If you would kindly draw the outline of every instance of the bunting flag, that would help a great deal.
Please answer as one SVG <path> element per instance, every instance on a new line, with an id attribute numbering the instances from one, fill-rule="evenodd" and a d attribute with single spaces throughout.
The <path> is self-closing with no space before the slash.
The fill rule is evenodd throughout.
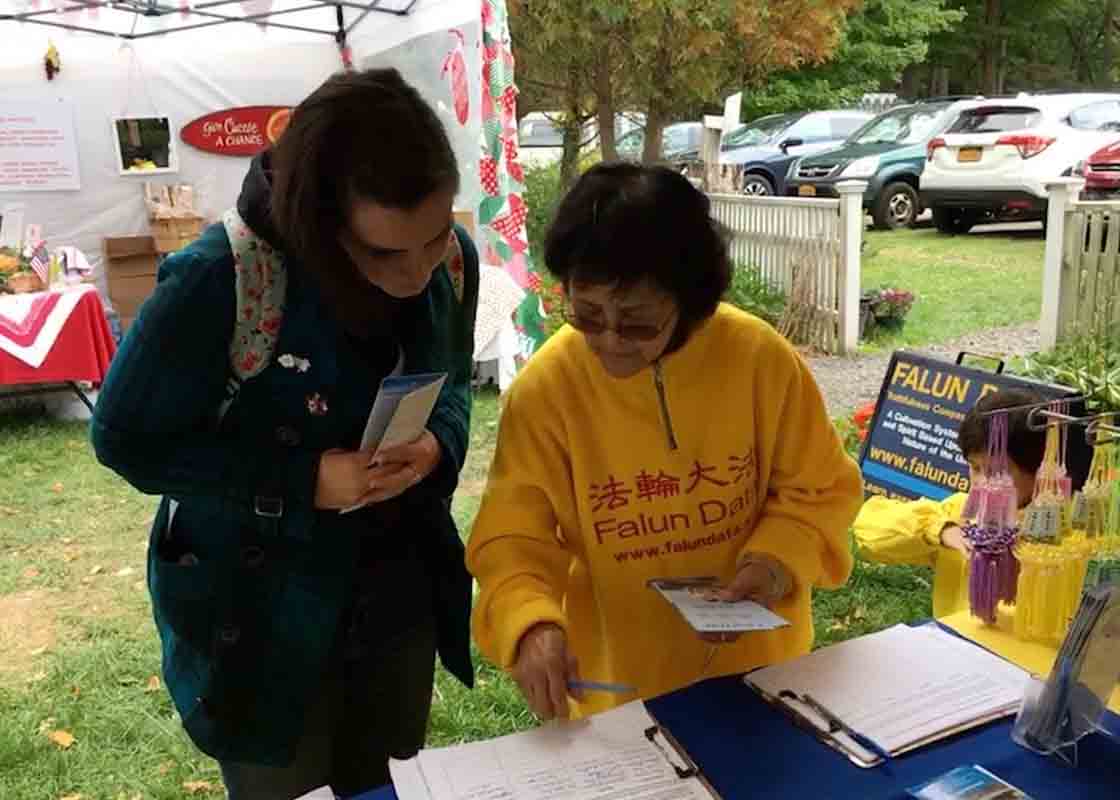
<path id="1" fill-rule="evenodd" d="M 528 210 L 523 200 L 525 177 L 518 158 L 516 105 L 517 97 L 506 0 L 482 0 L 482 150 L 479 166 L 483 194 L 479 207 L 479 246 L 485 263 L 503 267 L 526 294 L 515 316 L 523 357 L 530 356 L 545 338 L 540 291 L 541 281 L 530 252 L 526 224 Z"/>

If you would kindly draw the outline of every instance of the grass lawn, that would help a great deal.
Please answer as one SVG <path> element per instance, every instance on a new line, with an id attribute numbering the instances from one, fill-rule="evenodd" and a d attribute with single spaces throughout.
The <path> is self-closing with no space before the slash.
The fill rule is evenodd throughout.
<path id="1" fill-rule="evenodd" d="M 85 424 L 51 422 L 34 413 L 0 414 L 0 799 L 53 800 L 80 795 L 81 800 L 169 800 L 173 798 L 223 796 L 216 766 L 192 748 L 159 681 L 159 654 L 144 581 L 145 546 L 155 504 L 97 465 L 88 446 Z M 929 615 L 929 570 L 860 564 L 847 588 L 816 595 L 818 643 L 823 644 Z M 429 740 L 434 745 L 494 736 L 533 725 L 533 719 L 509 679 L 479 659 L 477 689 L 468 692 L 442 670 L 438 674 Z M 466 532 L 475 513 L 497 426 L 497 397 L 488 392 L 476 404 L 471 452 L 454 512 Z"/>
<path id="2" fill-rule="evenodd" d="M 1025 225 L 1023 230 L 1000 229 L 997 233 L 983 228 L 964 236 L 946 236 L 931 228 L 882 232 L 868 231 L 862 263 L 862 286 L 867 289 L 885 285 L 914 292 L 917 298 L 901 332 L 876 336 L 865 346 L 870 349 L 916 346 L 948 340 L 979 330 L 1037 321 L 1040 313 L 1044 241 L 1041 231 Z"/>

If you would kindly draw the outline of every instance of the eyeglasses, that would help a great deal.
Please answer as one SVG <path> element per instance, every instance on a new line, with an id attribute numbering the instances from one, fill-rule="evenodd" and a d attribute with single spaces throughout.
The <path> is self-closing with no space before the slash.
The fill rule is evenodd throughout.
<path id="1" fill-rule="evenodd" d="M 585 334 L 595 336 L 601 335 L 609 331 L 614 333 L 622 339 L 639 342 L 649 342 L 658 338 L 675 316 L 675 310 L 670 312 L 662 322 L 656 325 L 650 324 L 623 323 L 616 326 L 610 326 L 601 320 L 588 317 L 579 313 L 566 301 L 562 306 L 561 311 L 564 320 L 574 328 Z"/>

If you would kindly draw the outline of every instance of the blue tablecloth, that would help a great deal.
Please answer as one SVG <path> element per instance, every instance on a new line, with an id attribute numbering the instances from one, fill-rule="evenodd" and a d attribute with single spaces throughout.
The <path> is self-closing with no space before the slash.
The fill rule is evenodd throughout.
<path id="1" fill-rule="evenodd" d="M 830 800 L 905 800 L 907 789 L 960 765 L 979 764 L 1039 800 L 1117 800 L 1120 796 L 1120 743 L 1098 734 L 1084 738 L 1079 747 L 1080 766 L 1074 769 L 1021 748 L 1010 739 L 1012 719 L 990 724 L 895 759 L 889 765 L 863 770 L 794 725 L 781 712 L 767 705 L 738 679 L 721 677 L 646 702 L 651 714 L 677 738 L 725 800 L 750 800 L 754 798 L 820 798 Z M 396 800 L 397 796 L 391 787 L 383 787 L 353 800 Z M 1120 737 L 1120 716 L 1109 713 L 1105 725 Z"/>

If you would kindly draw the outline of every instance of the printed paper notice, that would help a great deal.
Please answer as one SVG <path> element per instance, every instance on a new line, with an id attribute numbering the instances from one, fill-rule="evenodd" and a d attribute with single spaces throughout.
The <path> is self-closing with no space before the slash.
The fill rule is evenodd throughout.
<path id="1" fill-rule="evenodd" d="M 789 622 L 758 603 L 748 600 L 730 602 L 708 599 L 715 587 L 668 588 L 657 586 L 657 591 L 677 609 L 693 629 L 700 633 L 739 633 L 757 631 L 766 631 L 788 626 Z"/>
<path id="2" fill-rule="evenodd" d="M 72 106 L 65 102 L 26 103 L 0 102 L 0 192 L 63 191 L 76 191 L 80 189 L 80 172 Z"/>

